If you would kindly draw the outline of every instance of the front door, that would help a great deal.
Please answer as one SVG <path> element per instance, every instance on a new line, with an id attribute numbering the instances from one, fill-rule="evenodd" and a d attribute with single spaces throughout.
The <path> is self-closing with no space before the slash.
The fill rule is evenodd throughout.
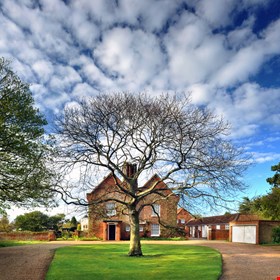
<path id="1" fill-rule="evenodd" d="M 116 238 L 116 225 L 114 224 L 109 224 L 108 227 L 108 240 L 115 240 Z"/>

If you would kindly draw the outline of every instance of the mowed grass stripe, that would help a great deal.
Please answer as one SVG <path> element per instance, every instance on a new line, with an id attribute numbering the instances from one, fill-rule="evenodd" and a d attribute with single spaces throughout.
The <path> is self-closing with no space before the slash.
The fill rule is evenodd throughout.
<path id="1" fill-rule="evenodd" d="M 207 247 L 199 246 L 171 245 L 156 245 L 144 244 L 142 247 L 145 255 L 142 257 L 127 257 L 128 248 L 127 244 L 99 244 L 97 245 L 86 245 L 66 247 L 57 249 L 56 253 L 47 275 L 47 280 L 64 279 L 80 279 L 78 280 L 87 279 L 117 279 L 130 279 L 134 280 L 143 279 L 189 279 L 193 280 L 197 279 L 210 280 L 218 279 L 221 273 L 222 267 L 221 255 L 217 251 Z"/>

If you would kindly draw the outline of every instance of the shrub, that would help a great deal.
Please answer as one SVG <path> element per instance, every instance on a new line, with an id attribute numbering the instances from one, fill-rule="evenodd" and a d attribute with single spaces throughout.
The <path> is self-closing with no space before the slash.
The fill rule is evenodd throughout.
<path id="1" fill-rule="evenodd" d="M 280 243 L 280 226 L 273 228 L 272 231 L 272 238 L 273 242 L 278 243 Z"/>
<path id="2" fill-rule="evenodd" d="M 72 238 L 72 232 L 71 232 L 67 230 L 63 230 L 62 233 L 62 239 L 65 240 L 69 240 L 67 239 Z"/>

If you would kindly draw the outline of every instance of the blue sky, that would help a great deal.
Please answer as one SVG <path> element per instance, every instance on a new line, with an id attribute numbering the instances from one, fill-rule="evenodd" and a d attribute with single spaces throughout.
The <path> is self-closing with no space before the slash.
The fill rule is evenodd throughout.
<path id="1" fill-rule="evenodd" d="M 54 115 L 61 111 L 65 105 L 85 96 L 93 96 L 100 92 L 130 91 L 135 92 L 145 91 L 152 95 L 164 92 L 191 92 L 192 102 L 199 106 L 206 106 L 229 121 L 232 127 L 231 139 L 253 154 L 254 164 L 244 179 L 249 186 L 247 196 L 263 194 L 270 189 L 265 179 L 272 174 L 269 167 L 280 162 L 280 1 L 276 0 L 164 0 L 160 1 L 138 0 L 78 0 L 0 0 L 0 55 L 12 60 L 12 67 L 23 80 L 29 83 L 37 105 L 51 125 Z"/>

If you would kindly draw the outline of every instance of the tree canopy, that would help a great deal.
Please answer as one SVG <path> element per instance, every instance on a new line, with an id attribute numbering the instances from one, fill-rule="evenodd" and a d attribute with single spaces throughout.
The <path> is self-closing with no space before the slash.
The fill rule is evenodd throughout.
<path id="1" fill-rule="evenodd" d="M 34 105 L 34 101 L 31 93 L 29 89 L 29 85 L 21 81 L 19 77 L 10 69 L 9 64 L 5 59 L 0 58 L 0 208 L 7 208 L 9 204 L 13 203 L 19 205 L 24 205 L 33 203 L 37 201 L 41 202 L 51 197 L 51 194 L 49 190 L 51 174 L 46 165 L 47 149 L 47 145 L 44 141 L 44 127 L 47 123 L 45 119 Z"/>
<path id="2" fill-rule="evenodd" d="M 271 167 L 271 171 L 274 171 L 275 173 L 273 177 L 267 178 L 267 182 L 274 187 L 280 187 L 280 163 L 278 163 L 278 164 Z"/>
<path id="3" fill-rule="evenodd" d="M 39 211 L 34 211 L 32 212 L 26 213 L 22 215 L 17 216 L 15 220 L 15 226 L 17 230 L 29 231 L 38 232 L 50 229 L 58 230 L 58 225 L 64 221 L 65 215 L 63 214 L 58 214 L 54 216 L 49 216 Z"/>
<path id="4" fill-rule="evenodd" d="M 280 163 L 271 167 L 272 171 L 276 172 L 274 175 L 266 180 L 272 186 L 270 190 L 267 194 L 250 199 L 248 197 L 244 197 L 242 201 L 239 206 L 239 211 L 242 213 L 258 214 L 260 216 L 264 218 L 275 220 L 280 220 L 280 173 L 279 175 L 280 169 Z"/>
<path id="5" fill-rule="evenodd" d="M 142 255 L 139 236 L 139 212 L 143 208 L 139 205 L 149 195 L 157 192 L 157 186 L 163 180 L 171 190 L 182 198 L 187 205 L 193 205 L 193 199 L 198 199 L 209 206 L 219 205 L 244 187 L 241 176 L 249 163 L 241 150 L 237 148 L 225 137 L 229 131 L 228 125 L 220 118 L 216 116 L 210 111 L 193 106 L 189 98 L 184 95 L 163 95 L 153 98 L 144 93 L 135 94 L 125 93 L 101 94 L 90 99 L 78 101 L 76 105 L 67 107 L 64 112 L 64 116 L 58 122 L 58 130 L 62 163 L 64 168 L 69 167 L 71 171 L 76 167 L 81 168 L 80 189 L 87 184 L 91 185 L 92 174 L 96 175 L 105 170 L 112 173 L 120 192 L 126 194 L 126 201 L 120 201 L 128 210 L 131 226 L 131 240 L 130 255 Z M 72 184 L 68 184 L 66 189 L 64 184 L 60 191 L 64 199 L 68 203 L 87 205 L 85 198 L 80 197 L 74 200 L 75 194 L 83 192 L 71 189 Z M 159 174 L 161 181 L 157 182 L 148 188 L 143 189 L 141 183 L 147 175 L 155 173 Z M 136 164 L 136 171 L 131 178 L 124 172 L 123 167 L 127 162 Z M 122 176 L 125 186 L 119 182 L 117 176 Z M 99 204 L 102 200 L 92 202 Z M 161 199 L 166 199 L 163 194 Z M 75 182 L 75 188 L 79 185 Z"/>

